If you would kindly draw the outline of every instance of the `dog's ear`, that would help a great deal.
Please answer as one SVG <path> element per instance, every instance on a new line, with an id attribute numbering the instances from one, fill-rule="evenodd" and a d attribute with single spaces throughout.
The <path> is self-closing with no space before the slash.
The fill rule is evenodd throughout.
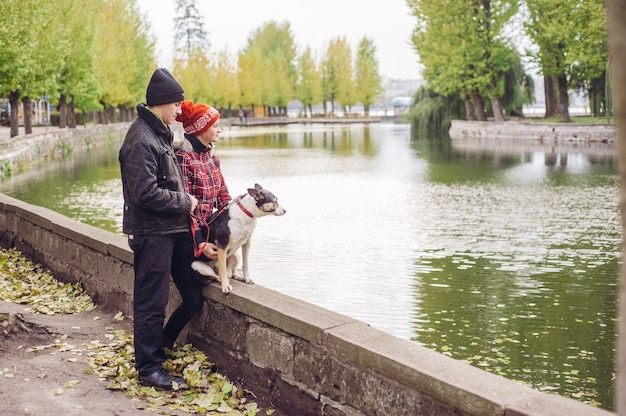
<path id="1" fill-rule="evenodd" d="M 253 197 L 256 200 L 260 200 L 258 199 L 262 198 L 262 194 L 260 190 L 258 188 L 254 189 L 252 188 L 248 188 L 247 190 L 249 195 Z"/>
<path id="2" fill-rule="evenodd" d="M 255 184 L 255 189 L 260 190 L 264 189 L 262 187 L 262 186 L 256 183 Z"/>

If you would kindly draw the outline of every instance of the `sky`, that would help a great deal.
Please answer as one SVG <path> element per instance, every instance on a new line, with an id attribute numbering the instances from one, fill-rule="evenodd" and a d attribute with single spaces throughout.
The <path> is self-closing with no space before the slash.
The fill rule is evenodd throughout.
<path id="1" fill-rule="evenodd" d="M 410 44 L 410 36 L 416 20 L 411 16 L 404 0 L 388 0 L 384 2 L 369 0 L 320 0 L 304 2 L 297 0 L 238 0 L 220 1 L 198 0 L 196 4 L 204 20 L 212 52 L 227 50 L 233 57 L 245 45 L 251 32 L 259 28 L 265 23 L 272 20 L 278 23 L 289 22 L 299 53 L 308 45 L 315 54 L 322 54 L 331 40 L 343 36 L 347 39 L 354 53 L 360 40 L 366 36 L 374 41 L 381 76 L 398 79 L 420 79 L 417 55 Z M 147 14 L 156 42 L 156 51 L 160 66 L 170 67 L 173 41 L 173 19 L 175 15 L 174 0 L 137 0 L 143 14 Z"/>

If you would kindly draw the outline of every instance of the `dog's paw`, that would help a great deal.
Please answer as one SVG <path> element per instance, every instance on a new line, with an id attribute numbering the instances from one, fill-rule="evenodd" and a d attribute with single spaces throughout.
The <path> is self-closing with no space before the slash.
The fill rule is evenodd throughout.
<path id="1" fill-rule="evenodd" d="M 249 284 L 254 284 L 253 280 L 238 271 L 233 275 L 233 279 Z"/>
<path id="2" fill-rule="evenodd" d="M 222 293 L 223 292 L 224 294 L 228 294 L 232 292 L 232 287 L 230 283 L 230 279 L 226 278 L 221 281 L 221 282 Z"/>

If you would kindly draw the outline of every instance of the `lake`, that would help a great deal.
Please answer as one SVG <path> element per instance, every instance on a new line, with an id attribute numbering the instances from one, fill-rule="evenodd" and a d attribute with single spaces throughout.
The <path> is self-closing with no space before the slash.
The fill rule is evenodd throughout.
<path id="1" fill-rule="evenodd" d="M 287 211 L 286 216 L 260 218 L 251 245 L 251 276 L 258 284 L 360 320 L 389 333 L 543 391 L 559 394 L 613 410 L 615 363 L 617 285 L 621 256 L 621 233 L 616 150 L 613 144 L 582 144 L 558 145 L 493 140 L 467 141 L 420 137 L 406 124 L 355 124 L 346 126 L 306 125 L 225 130 L 216 148 L 231 195 L 238 196 L 257 183 L 275 193 Z M 53 209 L 69 217 L 121 234 L 122 193 L 117 156 L 119 142 L 37 167 L 0 183 L 0 191 L 25 201 Z"/>

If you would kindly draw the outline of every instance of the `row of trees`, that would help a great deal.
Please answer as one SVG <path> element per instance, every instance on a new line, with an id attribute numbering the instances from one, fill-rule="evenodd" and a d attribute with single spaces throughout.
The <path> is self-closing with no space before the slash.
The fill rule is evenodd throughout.
<path id="1" fill-rule="evenodd" d="M 438 0 L 405 0 L 417 22 L 411 40 L 423 66 L 423 76 L 430 92 L 422 92 L 423 98 L 433 101 L 433 95 L 463 102 L 468 120 L 486 120 L 488 109 L 496 121 L 504 120 L 505 106 L 502 99 L 506 98 L 509 109 L 522 108 L 520 104 L 532 102 L 530 78 L 520 65 L 523 60 L 543 75 L 546 101 L 546 117 L 560 116 L 563 122 L 570 121 L 568 91 L 577 90 L 589 96 L 592 112 L 597 116 L 610 108 L 610 90 L 606 84 L 608 63 L 606 16 L 604 0 L 476 0 L 447 2 L 444 8 Z"/>
<path id="2" fill-rule="evenodd" d="M 31 133 L 31 99 L 46 96 L 60 111 L 60 127 L 76 127 L 76 110 L 97 112 L 100 122 L 105 123 L 119 118 L 124 122 L 132 119 L 136 103 L 145 100 L 145 88 L 156 65 L 154 40 L 146 17 L 141 14 L 135 0 L 54 0 L 47 2 L 32 0 L 3 0 L 0 25 L 0 96 L 10 99 L 11 137 L 18 134 L 18 106 L 23 104 L 25 131 Z M 286 105 L 293 100 L 300 100 L 311 115 L 313 105 L 323 103 L 325 112 L 329 103 L 331 113 L 336 104 L 349 112 L 351 106 L 361 103 L 367 111 L 382 91 L 375 46 L 370 38 L 363 37 L 354 53 L 344 37 L 332 39 L 323 54 L 318 57 L 307 47 L 299 54 L 289 23 L 266 22 L 250 33 L 246 47 L 236 52 L 211 50 L 203 18 L 198 12 L 195 0 L 176 0 L 175 33 L 175 55 L 171 70 L 186 90 L 186 97 L 224 109 L 260 107 L 267 116 L 286 113 Z"/>
<path id="3" fill-rule="evenodd" d="M 324 55 L 318 58 L 308 46 L 299 54 L 288 22 L 268 21 L 250 33 L 246 45 L 233 57 L 226 48 L 214 54 L 207 50 L 208 41 L 200 19 L 190 20 L 189 10 L 193 9 L 194 0 L 177 0 L 179 10 L 187 10 L 187 14 L 176 18 L 175 32 L 176 54 L 172 69 L 186 89 L 186 96 L 195 101 L 207 102 L 230 110 L 241 106 L 262 108 L 265 116 L 286 115 L 287 104 L 294 100 L 302 102 L 304 114 L 313 115 L 312 105 L 323 104 L 325 114 L 332 113 L 336 103 L 346 112 L 350 112 L 350 108 L 358 103 L 363 104 L 366 114 L 382 90 L 375 45 L 371 39 L 362 37 L 354 54 L 345 37 L 331 39 Z"/>

